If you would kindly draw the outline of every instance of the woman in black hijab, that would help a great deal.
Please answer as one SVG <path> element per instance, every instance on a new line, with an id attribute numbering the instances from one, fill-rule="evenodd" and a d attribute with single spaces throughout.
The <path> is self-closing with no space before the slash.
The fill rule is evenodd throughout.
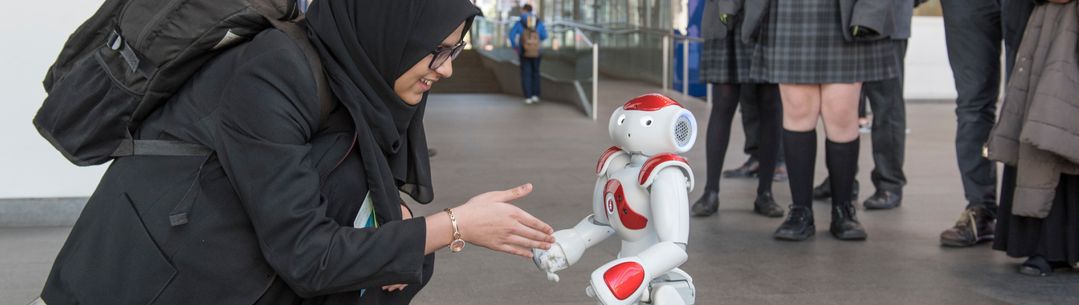
<path id="1" fill-rule="evenodd" d="M 531 184 L 479 195 L 462 205 L 430 216 L 412 218 L 400 196 L 401 192 L 424 204 L 433 199 L 425 136 L 422 121 L 428 91 L 433 84 L 452 75 L 452 61 L 463 45 L 463 35 L 479 11 L 469 0 L 317 0 L 310 6 L 306 21 L 310 45 L 301 44 L 280 30 L 266 30 L 247 43 L 222 53 L 204 67 L 172 100 L 146 120 L 136 133 L 137 139 L 163 139 L 201 144 L 214 152 L 208 156 L 119 158 L 112 163 L 57 258 L 41 297 L 50 304 L 406 304 L 424 286 L 433 272 L 433 252 L 452 244 L 455 253 L 467 243 L 530 258 L 530 248 L 550 248 L 552 228 L 509 203 L 530 193 Z M 317 82 L 306 54 L 318 54 L 327 80 Z M 319 97 L 319 84 L 328 86 L 333 95 L 325 105 Z"/>

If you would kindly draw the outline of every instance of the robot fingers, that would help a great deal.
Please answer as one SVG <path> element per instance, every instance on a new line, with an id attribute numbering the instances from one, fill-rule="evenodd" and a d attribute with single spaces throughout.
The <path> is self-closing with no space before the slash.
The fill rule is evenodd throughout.
<path id="1" fill-rule="evenodd" d="M 555 272 L 568 268 L 569 264 L 564 252 L 558 244 L 553 244 L 550 250 L 533 249 L 533 260 L 536 265 L 541 271 L 550 272 Z"/>

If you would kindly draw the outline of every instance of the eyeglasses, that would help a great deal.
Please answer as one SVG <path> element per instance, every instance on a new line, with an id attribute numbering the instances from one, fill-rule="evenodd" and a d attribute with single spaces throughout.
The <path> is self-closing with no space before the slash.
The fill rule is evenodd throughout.
<path id="1" fill-rule="evenodd" d="M 461 52 L 466 44 L 467 43 L 463 40 L 451 47 L 439 46 L 429 54 L 435 55 L 428 67 L 432 70 L 435 70 L 445 63 L 447 61 L 451 59 L 455 59 Z"/>

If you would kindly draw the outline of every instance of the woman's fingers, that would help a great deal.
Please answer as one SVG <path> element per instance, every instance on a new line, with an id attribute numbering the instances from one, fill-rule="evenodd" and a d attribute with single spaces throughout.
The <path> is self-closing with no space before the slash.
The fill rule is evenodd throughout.
<path id="1" fill-rule="evenodd" d="M 554 231 L 552 227 L 530 214 L 522 210 L 521 209 L 517 216 L 517 220 L 521 223 L 528 227 L 541 232 L 548 234 L 552 234 Z"/>
<path id="2" fill-rule="evenodd" d="M 535 228 L 522 222 L 518 226 L 518 228 L 515 228 L 512 233 L 519 236 L 535 241 L 549 243 L 555 242 L 554 238 L 550 232 L 544 231 L 540 229 Z"/>
<path id="3" fill-rule="evenodd" d="M 382 286 L 382 290 L 389 292 L 391 292 L 405 289 L 408 285 L 406 284 L 396 284 L 392 285 Z"/>
<path id="4" fill-rule="evenodd" d="M 506 243 L 520 248 L 528 249 L 529 251 L 534 248 L 537 248 L 546 250 L 550 248 L 550 243 L 538 240 L 532 239 L 518 235 L 511 235 L 506 238 Z"/>
<path id="5" fill-rule="evenodd" d="M 527 258 L 532 258 L 531 248 L 525 248 L 508 244 L 502 244 L 496 249 L 502 252 Z"/>
<path id="6" fill-rule="evenodd" d="M 533 189 L 532 183 L 526 183 L 526 184 L 506 190 L 489 192 L 482 195 L 484 200 L 499 202 L 510 202 L 527 196 Z"/>

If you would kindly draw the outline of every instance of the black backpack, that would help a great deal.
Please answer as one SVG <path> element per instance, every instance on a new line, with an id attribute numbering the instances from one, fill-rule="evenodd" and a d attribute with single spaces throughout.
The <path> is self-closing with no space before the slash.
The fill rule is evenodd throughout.
<path id="1" fill-rule="evenodd" d="M 114 158 L 135 155 L 200 155 L 208 153 L 207 148 L 194 144 L 160 140 L 139 140 L 132 137 L 133 132 L 146 117 L 165 102 L 210 59 L 224 50 L 250 39 L 263 30 L 273 27 L 283 31 L 300 45 L 310 62 L 325 109 L 329 96 L 317 54 L 307 40 L 304 30 L 298 23 L 303 17 L 295 0 L 106 0 L 102 6 L 69 37 L 56 61 L 50 68 L 43 83 L 48 95 L 33 121 L 40 133 L 72 163 L 81 166 L 102 164 Z"/>

